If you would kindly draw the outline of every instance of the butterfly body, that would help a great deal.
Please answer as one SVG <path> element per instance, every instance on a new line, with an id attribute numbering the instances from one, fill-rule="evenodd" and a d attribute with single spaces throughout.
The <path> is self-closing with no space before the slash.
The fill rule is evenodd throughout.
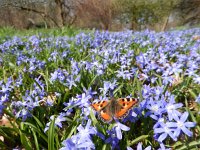
<path id="1" fill-rule="evenodd" d="M 94 110 L 98 112 L 101 119 L 106 122 L 110 122 L 114 119 L 112 118 L 120 119 L 124 118 L 128 113 L 131 108 L 137 103 L 137 99 L 133 98 L 120 98 L 116 100 L 117 99 L 112 98 L 111 100 L 107 101 L 108 100 L 104 100 L 97 102 L 93 103 L 92 106 Z"/>

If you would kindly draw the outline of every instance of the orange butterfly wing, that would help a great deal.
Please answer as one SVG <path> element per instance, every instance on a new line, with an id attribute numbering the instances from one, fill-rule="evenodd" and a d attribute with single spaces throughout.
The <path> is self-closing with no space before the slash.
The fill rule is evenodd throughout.
<path id="1" fill-rule="evenodd" d="M 106 107 L 107 106 L 109 102 L 104 100 L 97 102 L 95 102 L 91 105 L 95 111 L 99 111 Z"/>
<path id="2" fill-rule="evenodd" d="M 117 100 L 117 104 L 120 105 L 120 109 L 117 109 L 117 111 L 115 111 L 114 117 L 120 119 L 120 118 L 124 118 L 128 113 L 131 108 L 138 102 L 138 100 L 134 98 L 121 98 Z"/>
<path id="3" fill-rule="evenodd" d="M 112 115 L 112 114 L 109 107 L 106 107 L 100 111 L 99 115 L 100 117 L 103 121 L 108 123 L 112 121 L 113 120 Z"/>
<path id="4" fill-rule="evenodd" d="M 99 117 L 105 122 L 109 122 L 112 121 L 112 115 L 110 111 L 110 102 L 108 101 L 103 100 L 103 101 L 96 102 L 91 105 L 95 111 L 97 111 L 99 113 Z"/>

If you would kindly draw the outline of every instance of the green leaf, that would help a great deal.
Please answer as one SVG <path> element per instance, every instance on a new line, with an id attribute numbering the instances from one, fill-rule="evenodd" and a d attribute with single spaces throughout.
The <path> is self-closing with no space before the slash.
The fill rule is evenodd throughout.
<path id="1" fill-rule="evenodd" d="M 4 137 L 4 139 L 6 139 L 13 143 L 15 143 L 15 139 L 13 139 L 13 136 L 10 136 L 15 133 L 16 133 L 14 129 L 9 127 L 1 126 L 0 127 L 0 135 Z"/>
<path id="2" fill-rule="evenodd" d="M 110 149 L 110 145 L 106 144 L 104 144 L 102 148 L 102 150 L 109 150 Z"/>
<path id="3" fill-rule="evenodd" d="M 98 75 L 94 76 L 94 77 L 90 83 L 89 82 L 88 87 L 92 87 L 90 86 L 95 82 L 96 78 L 100 75 Z"/>
<path id="4" fill-rule="evenodd" d="M 25 135 L 20 129 L 19 135 L 20 133 L 20 139 L 23 146 L 26 150 L 32 150 L 32 148 L 31 141 L 29 140 L 27 135 Z"/>
<path id="5" fill-rule="evenodd" d="M 40 127 L 41 128 L 42 128 L 43 130 L 44 126 L 41 122 L 37 117 L 33 116 L 33 117 L 37 123 Z"/>
<path id="6" fill-rule="evenodd" d="M 197 96 L 194 91 L 193 93 L 193 91 L 194 90 L 189 89 L 191 90 L 188 90 L 191 95 L 195 100 Z"/>
<path id="7" fill-rule="evenodd" d="M 54 138 L 55 134 L 54 136 L 55 132 L 55 117 L 54 115 L 53 119 L 50 124 L 48 132 L 48 150 L 54 150 L 55 149 L 54 146 Z"/>
<path id="8" fill-rule="evenodd" d="M 183 143 L 181 141 L 177 141 L 172 147 L 174 148 L 182 145 Z"/>
<path id="9" fill-rule="evenodd" d="M 128 146 L 130 146 L 139 142 L 143 140 L 148 138 L 150 136 L 148 135 L 143 135 L 141 136 L 140 136 L 132 141 L 128 143 Z"/>
<path id="10" fill-rule="evenodd" d="M 37 136 L 33 128 L 31 128 L 31 132 L 32 131 L 35 143 L 36 150 L 39 150 L 39 145 L 38 141 Z"/>
<path id="11" fill-rule="evenodd" d="M 55 137 L 55 144 L 56 142 L 55 146 L 56 144 L 56 149 L 59 149 L 60 145 L 61 147 L 60 143 L 59 139 L 61 139 L 57 136 L 59 135 L 57 133 Z"/>
<path id="12" fill-rule="evenodd" d="M 190 143 L 185 144 L 182 146 L 178 148 L 175 149 L 178 150 L 189 150 L 195 147 L 200 145 L 200 139 L 198 139 L 198 140 L 190 142 Z"/>
<path id="13" fill-rule="evenodd" d="M 141 83 L 138 79 L 136 79 L 137 83 L 137 90 L 139 93 L 139 97 L 141 101 L 143 97 L 142 95 L 141 84 Z"/>
<path id="14" fill-rule="evenodd" d="M 24 126 L 25 125 L 32 127 L 32 130 L 33 128 L 35 132 L 36 131 L 39 135 L 40 136 L 47 142 L 48 142 L 48 140 L 46 134 L 43 134 L 45 133 L 38 128 L 32 124 L 27 122 L 24 122 Z"/>
<path id="15" fill-rule="evenodd" d="M 98 122 L 92 110 L 90 112 L 90 116 L 92 121 L 95 126 Z"/>
<path id="16" fill-rule="evenodd" d="M 11 62 L 9 62 L 9 66 L 12 68 L 16 68 L 16 65 Z"/>
<path id="17" fill-rule="evenodd" d="M 72 135 L 77 129 L 77 122 L 72 123 L 69 127 L 68 127 L 66 131 L 67 137 L 65 138 L 70 138 Z"/>
<path id="18" fill-rule="evenodd" d="M 0 139 L 0 147 L 3 149 L 9 149 L 7 148 L 6 148 L 6 144 L 2 141 Z"/>
<path id="19" fill-rule="evenodd" d="M 120 91 L 123 86 L 123 84 L 119 85 L 113 92 L 113 94 L 118 93 L 116 92 Z"/>

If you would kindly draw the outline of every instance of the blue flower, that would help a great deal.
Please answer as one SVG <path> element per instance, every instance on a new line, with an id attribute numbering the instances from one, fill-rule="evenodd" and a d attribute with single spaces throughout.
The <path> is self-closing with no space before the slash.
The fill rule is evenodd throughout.
<path id="1" fill-rule="evenodd" d="M 112 130 L 108 130 L 107 132 L 109 135 L 109 136 L 105 141 L 105 143 L 110 143 L 113 150 L 114 149 L 119 149 L 119 144 L 118 146 L 119 140 L 117 137 L 116 132 L 114 129 L 114 127 Z"/>
<path id="2" fill-rule="evenodd" d="M 7 102 L 9 99 L 9 95 L 7 94 L 3 94 L 1 95 L 0 93 L 0 101 L 3 103 Z"/>
<path id="3" fill-rule="evenodd" d="M 11 77 L 9 79 L 8 77 L 6 84 L 1 84 L 1 88 L 0 93 L 8 93 L 8 92 L 12 91 L 13 87 L 11 84 L 13 83 L 13 81 Z"/>
<path id="4" fill-rule="evenodd" d="M 153 100 L 153 98 L 149 98 L 151 99 L 148 101 L 147 100 L 147 104 L 146 108 L 149 109 L 151 114 L 150 114 L 153 119 L 154 117 L 155 116 L 161 116 L 165 111 L 165 104 L 162 100 L 158 101 Z"/>
<path id="5" fill-rule="evenodd" d="M 52 73 L 51 72 L 51 76 L 50 81 L 53 82 L 56 80 L 57 80 L 61 83 L 65 82 L 64 81 L 65 79 L 66 81 L 66 79 L 69 74 L 65 69 L 61 69 L 59 68 L 56 70 Z"/>
<path id="6" fill-rule="evenodd" d="M 32 114 L 26 109 L 24 108 L 22 109 L 16 113 L 16 118 L 20 118 L 21 116 L 23 122 L 24 121 L 29 117 L 32 117 Z"/>
<path id="7" fill-rule="evenodd" d="M 35 90 L 31 91 L 26 90 L 25 96 L 23 96 L 21 97 L 25 100 L 23 102 L 21 101 L 13 101 L 11 104 L 11 105 L 16 111 L 16 116 L 17 118 L 21 117 L 24 122 L 27 118 L 32 116 L 31 112 L 32 112 L 35 107 L 39 106 L 39 96 L 37 95 L 42 94 L 43 94 L 43 91 L 39 88 L 35 87 Z M 42 87 L 42 86 L 39 82 L 37 83 L 41 85 L 41 89 Z"/>
<path id="8" fill-rule="evenodd" d="M 65 121 L 66 121 L 65 114 L 64 113 L 60 113 L 59 116 L 58 115 L 55 119 L 55 126 L 59 126 L 57 127 L 62 128 L 62 122 Z M 44 130 L 45 133 L 49 128 L 49 126 L 51 122 L 48 122 L 46 125 L 45 129 Z M 51 116 L 50 119 L 53 120 L 54 118 L 54 116 Z"/>
<path id="9" fill-rule="evenodd" d="M 103 88 L 99 88 L 102 93 L 103 91 L 103 95 L 107 95 L 105 94 L 110 90 L 115 90 L 113 89 L 117 86 L 116 81 L 115 79 L 113 82 L 108 81 L 104 81 L 104 87 Z"/>
<path id="10" fill-rule="evenodd" d="M 119 140 L 123 139 L 122 138 L 122 134 L 121 130 L 125 131 L 129 131 L 130 129 L 130 128 L 121 123 L 117 121 L 116 126 L 115 124 L 114 130 L 116 131 L 116 135 Z"/>
<path id="11" fill-rule="evenodd" d="M 165 123 L 165 119 L 161 116 L 155 116 L 154 118 L 152 117 L 155 121 L 156 120 L 158 121 L 154 124 L 153 129 L 156 128 L 160 127 L 161 122 L 162 123 Z"/>
<path id="12" fill-rule="evenodd" d="M 200 105 L 200 93 L 198 97 L 197 96 L 195 102 L 199 103 Z"/>
<path id="13" fill-rule="evenodd" d="M 80 107 L 81 109 L 83 107 L 88 108 L 90 104 L 90 101 L 89 100 L 93 97 L 90 95 L 86 95 L 86 93 L 82 93 L 82 94 L 76 96 L 77 100 L 76 98 L 75 105 Z"/>
<path id="14" fill-rule="evenodd" d="M 160 143 L 160 148 L 157 150 L 173 150 L 170 148 L 166 148 L 164 144 L 162 143 Z"/>
<path id="15" fill-rule="evenodd" d="M 67 139 L 63 141 L 62 144 L 64 147 L 63 147 L 59 150 L 76 150 L 76 146 L 75 143 L 73 143 L 72 139 Z"/>
<path id="16" fill-rule="evenodd" d="M 173 82 L 173 77 L 168 75 L 164 76 L 164 74 L 162 77 L 163 81 L 162 81 L 164 85 L 170 84 L 170 86 Z"/>
<path id="17" fill-rule="evenodd" d="M 188 129 L 188 128 L 195 127 L 196 123 L 192 122 L 186 122 L 187 119 L 189 114 L 187 113 L 189 112 L 184 112 L 179 118 L 177 115 L 173 115 L 175 116 L 173 117 L 176 122 L 168 122 L 165 124 L 169 127 L 171 127 L 175 128 L 174 134 L 177 138 L 181 133 L 181 131 L 187 135 L 191 137 L 192 136 L 192 132 L 189 130 Z"/>
<path id="18" fill-rule="evenodd" d="M 90 135 L 95 135 L 97 132 L 96 128 L 91 126 L 91 121 L 89 118 L 88 121 L 85 127 L 84 127 L 81 125 L 78 126 L 77 129 L 79 131 L 78 135 L 82 138 L 79 139 L 83 138 L 82 139 L 86 138 L 90 138 L 92 136 Z"/>
<path id="19" fill-rule="evenodd" d="M 185 72 L 185 75 L 188 75 L 190 77 L 195 75 L 195 69 L 191 68 L 187 68 Z"/>
<path id="20" fill-rule="evenodd" d="M 140 141 L 137 146 L 137 150 L 143 150 L 142 147 L 142 143 Z M 151 146 L 149 146 L 144 149 L 145 150 L 151 150 Z"/>
<path id="21" fill-rule="evenodd" d="M 195 75 L 195 77 L 193 79 L 195 83 L 200 84 L 200 76 L 199 75 Z"/>
<path id="22" fill-rule="evenodd" d="M 48 59 L 48 61 L 52 61 L 56 62 L 56 61 L 58 57 L 58 53 L 59 52 L 55 51 L 54 52 L 53 51 Z"/>
<path id="23" fill-rule="evenodd" d="M 176 74 L 182 72 L 182 67 L 183 65 L 182 64 L 174 63 L 173 63 L 171 67 L 167 68 L 169 69 L 169 74 L 171 75 L 172 74 Z"/>
<path id="24" fill-rule="evenodd" d="M 56 81 L 54 80 L 58 79 L 58 74 L 59 74 L 57 70 L 55 71 L 53 72 L 55 73 L 51 73 L 51 76 L 50 81 Z"/>
<path id="25" fill-rule="evenodd" d="M 67 148 L 71 148 L 69 150 L 74 149 L 84 149 L 86 150 L 95 149 L 95 146 L 93 142 L 92 143 L 91 135 L 96 135 L 97 133 L 96 128 L 92 127 L 91 124 L 91 120 L 89 119 L 85 127 L 84 127 L 81 125 L 78 126 L 77 129 L 79 132 L 75 135 L 72 136 L 71 139 L 67 139 L 61 143 L 65 146 L 64 147 L 60 149 L 62 150 L 66 149 L 67 150 L 69 149 Z"/>
<path id="26" fill-rule="evenodd" d="M 177 139 L 175 135 L 173 133 L 174 129 L 170 128 L 168 127 L 170 126 L 166 126 L 168 125 L 164 123 L 160 123 L 160 127 L 154 128 L 154 132 L 158 137 L 157 141 L 158 140 L 160 142 L 161 142 L 167 138 L 167 136 L 169 136 L 175 141 L 177 141 Z"/>
<path id="27" fill-rule="evenodd" d="M 23 78 L 22 74 L 19 74 L 18 78 L 15 80 L 15 86 L 18 87 L 22 85 L 23 84 L 22 80 L 23 82 Z"/>
<path id="28" fill-rule="evenodd" d="M 78 67 L 78 63 L 72 59 L 71 61 L 71 65 L 72 73 L 73 75 L 77 75 L 80 71 L 80 68 Z"/>
<path id="29" fill-rule="evenodd" d="M 129 70 L 125 70 L 121 68 L 121 69 L 116 71 L 117 75 L 118 78 L 123 77 L 121 78 L 126 79 L 130 80 L 130 79 L 133 75 Z"/>
<path id="30" fill-rule="evenodd" d="M 6 107 L 4 106 L 2 101 L 0 101 L 0 115 L 2 115 L 3 111 L 3 109 Z"/>
<path id="31" fill-rule="evenodd" d="M 70 90 L 74 85 L 76 87 L 77 86 L 74 79 L 74 76 L 70 75 L 66 80 L 67 80 L 67 85 L 69 88 Z"/>
<path id="32" fill-rule="evenodd" d="M 184 105 L 180 103 L 176 103 L 174 98 L 175 97 L 171 95 L 169 98 L 169 102 L 166 106 L 166 110 L 168 114 L 168 117 L 170 121 L 173 119 L 174 114 L 176 114 L 178 116 L 182 115 L 181 114 L 177 109 L 182 107 Z"/>
<path id="33" fill-rule="evenodd" d="M 89 96 L 94 97 L 92 96 L 98 93 L 96 91 L 92 91 L 92 90 L 91 86 L 89 89 L 86 89 L 84 86 L 83 91 L 84 91 L 86 95 L 91 95 Z"/>
<path id="34" fill-rule="evenodd" d="M 2 84 L 0 92 L 5 93 L 11 90 L 10 87 L 5 87 L 7 86 L 3 85 Z"/>

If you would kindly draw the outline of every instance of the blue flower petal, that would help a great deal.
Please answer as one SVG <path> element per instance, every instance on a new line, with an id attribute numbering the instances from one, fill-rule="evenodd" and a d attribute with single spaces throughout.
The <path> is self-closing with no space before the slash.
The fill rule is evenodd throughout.
<path id="1" fill-rule="evenodd" d="M 196 123 L 194 122 L 185 122 L 185 127 L 195 127 L 196 125 Z"/>
<path id="2" fill-rule="evenodd" d="M 175 113 L 173 113 L 171 114 L 174 120 L 177 121 L 179 120 L 179 114 Z"/>
<path id="3" fill-rule="evenodd" d="M 192 132 L 185 127 L 182 127 L 181 130 L 187 135 L 191 137 L 193 134 Z"/>
<path id="4" fill-rule="evenodd" d="M 137 146 L 137 150 L 142 150 L 142 143 L 140 141 Z"/>
<path id="5" fill-rule="evenodd" d="M 128 150 L 134 150 L 132 148 L 128 146 L 127 149 Z"/>
<path id="6" fill-rule="evenodd" d="M 62 144 L 66 147 L 64 147 L 59 150 L 67 150 L 74 149 L 75 148 L 75 144 L 73 143 L 71 139 L 67 139 L 63 141 Z"/>
<path id="7" fill-rule="evenodd" d="M 168 122 L 166 123 L 167 127 L 177 127 L 177 123 L 175 122 Z"/>
<path id="8" fill-rule="evenodd" d="M 116 132 L 117 138 L 121 140 L 122 139 L 122 135 L 121 130 L 119 127 L 116 127 L 115 131 L 116 129 Z"/>
<path id="9" fill-rule="evenodd" d="M 178 128 L 177 128 L 174 133 L 174 136 L 177 137 L 180 135 L 180 131 L 182 131 Z"/>
<path id="10" fill-rule="evenodd" d="M 184 112 L 180 119 L 183 123 L 184 122 L 187 120 L 189 113 L 188 112 Z"/>
<path id="11" fill-rule="evenodd" d="M 85 142 L 80 144 L 76 147 L 79 149 L 86 148 L 92 149 L 90 148 L 95 149 L 95 145 L 91 142 Z"/>
<path id="12" fill-rule="evenodd" d="M 107 138 L 105 141 L 105 143 L 110 143 L 112 139 L 113 138 Z"/>
<path id="13" fill-rule="evenodd" d="M 125 131 L 129 131 L 130 129 L 130 128 L 123 124 L 119 122 L 117 122 L 117 124 L 121 129 L 121 130 Z"/>
<path id="14" fill-rule="evenodd" d="M 149 146 L 144 149 L 145 150 L 151 150 L 151 146 Z"/>
<path id="15" fill-rule="evenodd" d="M 182 103 L 178 103 L 173 105 L 177 108 L 180 108 L 184 105 Z"/>
<path id="16" fill-rule="evenodd" d="M 177 141 L 177 137 L 175 137 L 175 136 L 171 131 L 168 133 L 171 138 L 175 141 Z"/>
<path id="17" fill-rule="evenodd" d="M 161 142 L 167 137 L 167 133 L 164 133 L 160 135 L 158 139 L 159 142 Z"/>
<path id="18" fill-rule="evenodd" d="M 164 129 L 162 128 L 155 128 L 154 131 L 154 133 L 160 133 L 164 132 Z"/>

